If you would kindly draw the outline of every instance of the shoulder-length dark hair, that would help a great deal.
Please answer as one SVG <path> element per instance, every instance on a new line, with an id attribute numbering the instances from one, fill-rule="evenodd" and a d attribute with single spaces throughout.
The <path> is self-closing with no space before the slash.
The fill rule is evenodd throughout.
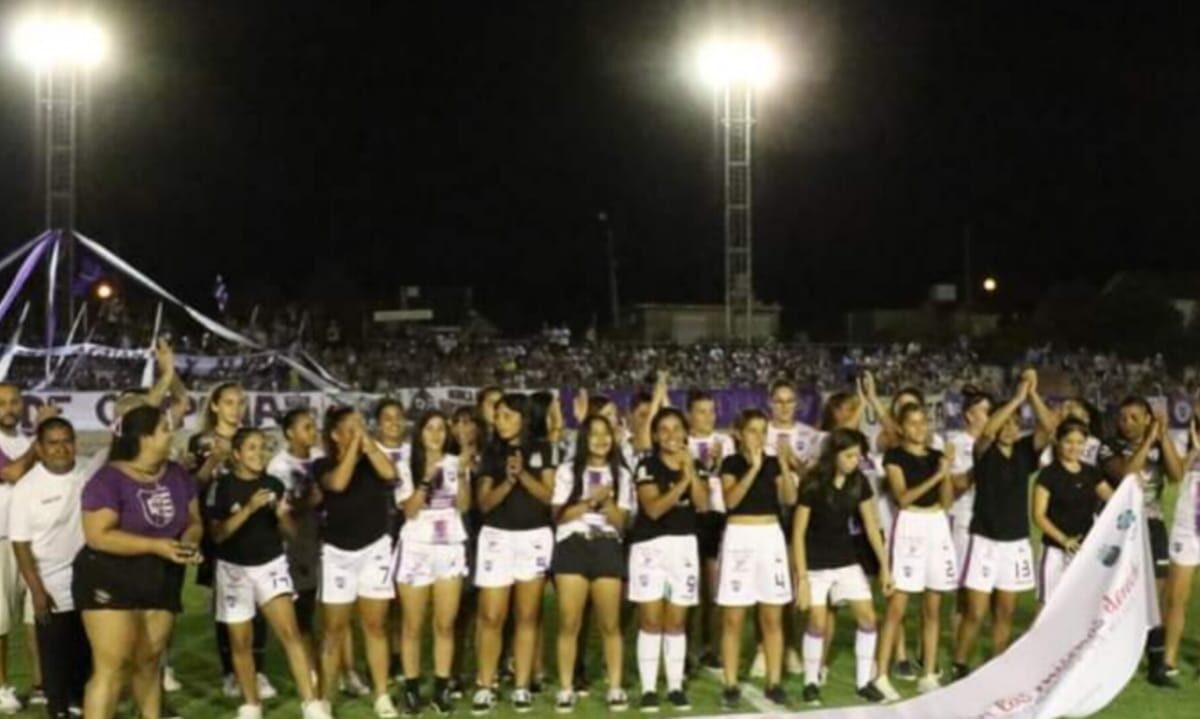
<path id="1" fill-rule="evenodd" d="M 445 433 L 441 450 L 444 456 L 449 450 L 451 440 L 449 422 L 446 415 L 439 410 L 428 410 L 420 417 L 414 427 L 411 441 L 410 460 L 410 468 L 412 479 L 414 483 L 420 482 L 424 477 L 426 457 L 426 451 L 423 441 L 423 432 L 426 426 L 432 421 L 439 418 L 443 421 Z M 438 472 L 433 481 L 433 487 L 439 490 L 444 479 L 442 473 Z"/>
<path id="2" fill-rule="evenodd" d="M 566 505 L 576 503 L 582 495 L 585 475 L 590 457 L 589 446 L 589 436 L 593 426 L 599 424 L 605 427 L 612 439 L 605 462 L 611 472 L 614 484 L 613 491 L 617 491 L 622 469 L 625 465 L 619 442 L 614 429 L 607 419 L 596 414 L 585 418 L 576 431 L 576 446 L 572 466 L 573 485 Z"/>
<path id="3" fill-rule="evenodd" d="M 679 410 L 673 407 L 663 407 L 657 411 L 651 421 L 650 427 L 652 447 L 656 453 L 660 450 L 657 438 L 657 431 L 662 421 L 672 417 L 677 418 L 686 433 L 689 428 L 689 424 L 684 414 Z"/>
<path id="4" fill-rule="evenodd" d="M 844 391 L 841 391 L 831 394 L 822 407 L 822 415 L 820 425 L 820 430 L 828 432 L 833 430 L 838 427 L 835 415 L 844 406 L 851 401 L 855 399 L 855 395 Z"/>
<path id="5" fill-rule="evenodd" d="M 353 407 L 349 406 L 340 406 L 330 408 L 325 415 L 322 430 L 322 437 L 326 454 L 330 457 L 335 459 L 338 455 L 336 443 L 333 438 L 333 434 L 340 422 L 355 411 Z"/>
<path id="6" fill-rule="evenodd" d="M 517 437 L 517 444 L 522 447 L 528 445 L 531 438 L 531 420 L 528 396 L 520 393 L 510 392 L 503 395 L 498 402 L 518 414 L 521 418 L 521 428 Z M 496 433 L 496 440 L 502 444 L 507 442 Z"/>
<path id="7" fill-rule="evenodd" d="M 826 439 L 820 456 L 816 465 L 806 478 L 805 483 L 815 483 L 821 501 L 831 508 L 839 508 L 837 504 L 839 493 L 833 484 L 838 472 L 837 458 L 840 453 L 856 446 L 866 455 L 868 448 L 868 442 L 865 436 L 858 430 L 839 428 L 832 431 Z M 841 493 L 842 497 L 850 498 L 857 504 L 857 498 L 861 493 L 858 488 L 868 480 L 860 468 L 856 468 L 844 478 L 847 486 L 854 482 L 853 491 Z M 852 511 L 853 507 L 843 507 Z"/>
<path id="8" fill-rule="evenodd" d="M 160 408 L 148 405 L 143 405 L 130 410 L 117 419 L 108 456 L 109 461 L 132 461 L 138 456 L 142 438 L 151 436 L 156 432 L 164 414 Z"/>

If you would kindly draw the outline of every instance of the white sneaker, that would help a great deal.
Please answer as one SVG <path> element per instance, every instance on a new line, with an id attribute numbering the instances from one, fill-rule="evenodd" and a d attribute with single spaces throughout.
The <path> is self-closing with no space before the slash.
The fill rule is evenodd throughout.
<path id="1" fill-rule="evenodd" d="M 241 698 L 242 694 L 241 689 L 234 675 L 228 674 L 223 678 L 222 693 L 225 698 Z"/>
<path id="2" fill-rule="evenodd" d="M 900 700 L 901 696 L 893 686 L 888 678 L 886 676 L 877 678 L 873 681 L 875 686 L 884 696 L 886 702 L 895 702 Z"/>
<path id="3" fill-rule="evenodd" d="M 263 715 L 261 705 L 255 705 L 243 704 L 238 709 L 236 719 L 262 719 Z"/>
<path id="4" fill-rule="evenodd" d="M 786 671 L 791 674 L 798 675 L 802 674 L 804 670 L 803 661 L 798 651 L 794 649 L 789 649 L 786 654 Z"/>
<path id="5" fill-rule="evenodd" d="M 374 706 L 374 711 L 376 716 L 380 719 L 396 719 L 400 716 L 391 699 L 388 694 L 384 694 L 375 699 Z"/>
<path id="6" fill-rule="evenodd" d="M 162 688 L 165 693 L 174 693 L 182 690 L 182 685 L 177 679 L 171 666 L 169 665 L 164 667 L 162 679 Z"/>
<path id="7" fill-rule="evenodd" d="M 269 680 L 263 673 L 257 673 L 257 686 L 260 699 L 264 700 L 268 700 L 276 698 L 278 693 Z"/>
<path id="8" fill-rule="evenodd" d="M 361 697 L 368 696 L 371 692 L 356 671 L 350 670 L 343 675 L 340 687 L 342 692 L 349 695 Z"/>
<path id="9" fill-rule="evenodd" d="M 919 693 L 923 694 L 935 691 L 941 687 L 940 682 L 937 676 L 938 675 L 928 674 L 921 677 L 916 685 Z"/>
<path id="10" fill-rule="evenodd" d="M 301 707 L 302 713 L 302 719 L 332 719 L 332 714 L 326 703 L 320 700 L 315 699 L 303 703 Z"/>
<path id="11" fill-rule="evenodd" d="M 755 678 L 762 678 L 766 676 L 765 656 L 760 646 L 750 669 L 750 677 Z"/>
<path id="12" fill-rule="evenodd" d="M 22 705 L 17 696 L 15 689 L 11 685 L 0 687 L 0 713 L 13 715 L 22 709 Z"/>

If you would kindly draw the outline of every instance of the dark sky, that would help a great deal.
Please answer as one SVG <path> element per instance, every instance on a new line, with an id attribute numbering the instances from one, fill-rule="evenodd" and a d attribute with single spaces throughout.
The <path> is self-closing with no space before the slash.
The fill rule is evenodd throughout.
<path id="1" fill-rule="evenodd" d="M 95 77 L 83 129 L 78 225 L 204 307 L 216 272 L 226 274 L 235 303 L 261 297 L 392 299 L 401 284 L 475 285 L 479 308 L 510 326 L 605 315 L 607 278 L 596 211 L 609 211 L 616 231 L 623 301 L 719 301 L 723 259 L 711 100 L 682 70 L 691 39 L 733 21 L 778 41 L 790 73 L 762 101 L 757 153 L 756 282 L 760 297 L 784 304 L 792 328 L 829 326 L 832 309 L 915 303 L 932 282 L 959 279 L 963 228 L 971 225 L 977 273 L 996 272 L 1008 297 L 1023 302 L 1050 282 L 1078 278 L 1099 280 L 1120 267 L 1197 267 L 1200 223 L 1200 51 L 1197 15 L 1156 3 L 784 2 L 733 3 L 641 0 L 578 0 L 469 3 L 183 1 L 132 0 L 101 5 L 114 31 L 118 54 Z M 40 219 L 31 83 L 7 52 L 0 67 L 0 234 L 6 247 L 37 231 Z M 0 20 L 7 27 L 22 4 L 5 2 Z"/>

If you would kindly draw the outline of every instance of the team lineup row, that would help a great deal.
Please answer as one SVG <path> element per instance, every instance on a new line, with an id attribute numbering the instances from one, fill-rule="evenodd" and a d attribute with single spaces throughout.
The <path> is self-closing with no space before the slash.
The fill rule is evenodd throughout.
<path id="1" fill-rule="evenodd" d="M 470 704 L 479 715 L 494 707 L 502 652 L 510 645 L 515 676 L 510 701 L 518 712 L 532 709 L 545 584 L 553 581 L 558 615 L 556 709 L 571 712 L 581 690 L 579 636 L 589 622 L 601 636 L 610 710 L 624 711 L 622 604 L 637 605 L 638 709 L 657 712 L 659 671 L 665 674 L 667 704 L 684 710 L 689 610 L 698 606 L 703 662 L 723 669 L 725 707 L 737 707 L 739 654 L 746 610 L 755 607 L 769 701 L 788 706 L 782 683 L 791 605 L 808 612 L 802 647 L 805 704 L 819 704 L 836 605 L 848 605 L 855 621 L 855 687 L 867 702 L 898 700 L 889 676 L 917 678 L 920 692 L 937 689 L 941 593 L 959 591 L 952 637 L 952 679 L 967 674 L 980 627 L 991 611 L 994 653 L 1009 644 L 1017 595 L 1036 589 L 1044 603 L 1115 485 L 1129 476 L 1142 483 L 1166 622 L 1147 637 L 1151 683 L 1171 687 L 1192 570 L 1200 560 L 1193 461 L 1199 445 L 1194 426 L 1183 457 L 1145 401 L 1132 397 L 1121 404 L 1118 436 L 1103 442 L 1093 434 L 1087 406 L 1073 401 L 1053 410 L 1041 399 L 1034 371 L 1024 372 L 1014 397 L 998 407 L 985 395 L 969 395 L 962 432 L 931 434 L 919 392 L 901 391 L 884 407 L 866 375 L 855 392 L 831 396 L 821 430 L 794 421 L 796 388 L 784 381 L 770 388 L 770 412 L 743 410 L 730 436 L 717 432 L 712 397 L 693 391 L 683 409 L 667 407 L 664 381 L 635 403 L 624 423 L 611 400 L 584 396 L 574 407 L 579 429 L 568 433 L 554 398 L 483 390 L 476 408 L 423 414 L 408 433 L 400 403 L 385 400 L 374 410 L 374 432 L 352 407 L 327 412 L 320 435 L 310 412 L 293 410 L 281 422 L 285 446 L 270 459 L 266 434 L 242 425 L 245 396 L 235 383 L 215 387 L 183 464 L 170 461 L 173 429 L 186 404 L 168 347 L 159 347 L 159 381 L 151 391 L 123 395 L 109 451 L 77 462 L 71 425 L 57 416 L 40 419 L 33 442 L 16 435 L 19 388 L 0 386 L 0 447 L 8 461 L 0 474 L 12 484 L 8 533 L 32 606 L 41 653 L 42 679 L 53 718 L 82 703 L 84 717 L 112 717 L 126 682 L 144 717 L 162 717 L 162 657 L 169 643 L 186 566 L 199 563 L 198 579 L 210 585 L 224 673 L 243 699 L 238 718 L 262 716 L 261 648 L 266 622 L 281 642 L 307 718 L 333 716 L 332 699 L 353 663 L 349 624 L 360 620 L 376 715 L 399 716 L 388 692 L 389 644 L 400 652 L 403 712 L 421 712 L 421 635 L 427 621 L 433 628 L 433 710 L 449 712 L 461 688 L 452 680 L 465 634 L 473 633 L 477 688 Z M 909 596 L 921 595 L 920 671 L 907 660 L 903 621 Z M 1185 479 L 1169 542 L 1160 504 L 1164 485 Z M 873 447 L 858 430 L 865 406 L 872 406 L 884 426 Z M 1029 403 L 1038 427 L 1023 437 L 1017 412 Z M 871 578 L 887 598 L 882 622 L 875 616 Z M 1039 562 L 1030 543 L 1030 516 L 1043 536 Z M 319 642 L 314 639 L 314 613 L 321 609 Z"/>

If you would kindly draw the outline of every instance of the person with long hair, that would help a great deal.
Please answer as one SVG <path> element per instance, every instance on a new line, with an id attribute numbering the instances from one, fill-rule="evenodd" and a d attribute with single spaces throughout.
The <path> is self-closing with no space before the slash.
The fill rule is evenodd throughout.
<path id="1" fill-rule="evenodd" d="M 715 431 L 717 416 L 715 400 L 711 393 L 701 390 L 695 390 L 688 393 L 686 405 L 689 425 L 688 446 L 690 453 L 709 482 L 710 494 L 708 511 L 699 513 L 697 518 L 699 551 L 702 564 L 702 576 L 700 609 L 695 618 L 700 628 L 693 643 L 700 651 L 700 663 L 707 668 L 717 669 L 721 668 L 720 651 L 720 615 L 715 602 L 719 577 L 719 552 L 726 521 L 724 495 L 719 471 L 723 460 L 737 452 L 732 437 Z"/>
<path id="2" fill-rule="evenodd" d="M 720 573 L 716 602 L 722 609 L 722 656 L 724 671 L 723 702 L 730 709 L 739 703 L 738 675 L 742 629 L 747 608 L 756 607 L 766 663 L 766 697 L 778 706 L 786 706 L 787 698 L 782 686 L 784 642 L 782 620 L 783 608 L 792 602 L 792 580 L 788 549 L 779 520 L 784 511 L 795 503 L 798 484 L 790 459 L 792 445 L 781 440 L 777 457 L 766 456 L 765 449 L 768 421 L 766 415 L 755 408 L 742 411 L 736 425 L 738 452 L 724 459 L 720 468 L 727 522 L 721 544 Z"/>
<path id="3" fill-rule="evenodd" d="M 406 714 L 415 715 L 420 709 L 421 640 L 429 605 L 432 599 L 434 669 L 433 706 L 440 713 L 449 713 L 453 707 L 449 689 L 455 644 L 455 623 L 462 593 L 462 580 L 467 574 L 466 544 L 467 536 L 462 516 L 469 509 L 471 498 L 470 457 L 453 455 L 449 450 L 450 434 L 447 417 L 437 410 L 426 412 L 415 425 L 410 462 L 402 467 L 395 497 L 407 518 L 401 533 L 396 581 L 403 619 L 401 654 L 405 679 L 403 701 Z"/>
<path id="4" fill-rule="evenodd" d="M 188 444 L 189 466 L 203 493 L 207 492 L 215 479 L 229 471 L 232 438 L 241 426 L 246 410 L 246 397 L 243 388 L 237 382 L 225 382 L 215 386 L 208 395 L 201 420 L 201 431 L 190 438 Z M 222 693 L 229 699 L 243 696 L 233 668 L 228 626 L 217 619 L 214 603 L 214 628 L 223 680 Z M 273 699 L 278 694 L 263 671 L 265 660 L 266 628 L 263 616 L 256 615 L 252 621 L 253 635 L 253 653 L 260 696 L 264 699 Z M 196 583 L 210 588 L 214 586 L 215 550 L 211 537 L 207 534 L 202 538 L 201 549 L 204 559 L 197 572 Z M 207 525 L 207 502 L 201 501 L 202 518 Z"/>
<path id="5" fill-rule="evenodd" d="M 1177 497 L 1170 537 L 1170 563 L 1166 592 L 1166 611 L 1164 619 L 1165 639 L 1164 662 L 1168 676 L 1178 671 L 1179 650 L 1196 566 L 1200 565 L 1200 465 L 1197 461 L 1200 457 L 1200 419 L 1193 417 L 1189 423 L 1189 451 L 1184 461 L 1185 475 Z"/>
<path id="6" fill-rule="evenodd" d="M 480 447 L 485 446 L 490 443 L 494 435 L 496 406 L 505 393 L 503 389 L 494 385 L 481 388 L 476 394 L 476 415 L 482 424 L 484 433 L 480 436 Z"/>
<path id="7" fill-rule="evenodd" d="M 81 498 L 85 546 L 73 563 L 72 600 L 81 611 L 93 656 L 93 673 L 85 689 L 84 716 L 90 719 L 112 719 L 125 682 L 132 684 L 132 694 L 142 716 L 152 719 L 160 716 L 162 696 L 160 662 L 171 633 L 175 615 L 181 611 L 181 592 L 185 567 L 200 562 L 199 541 L 203 531 L 195 482 L 182 467 L 168 460 L 172 435 L 166 414 L 158 408 L 141 405 L 118 419 L 106 464 L 87 481 Z"/>
<path id="8" fill-rule="evenodd" d="M 951 535 L 959 568 L 965 567 L 971 522 L 976 492 L 971 473 L 974 462 L 974 447 L 992 413 L 994 402 L 988 394 L 969 387 L 963 389 L 962 410 L 963 427 L 945 433 L 945 443 L 954 445 L 954 464 L 949 468 L 955 496 L 948 514 L 951 527 Z M 951 634 L 957 636 L 963 615 L 967 612 L 968 592 L 965 586 L 960 586 L 957 592 L 951 630 Z"/>
<path id="9" fill-rule="evenodd" d="M 953 658 L 953 680 L 965 677 L 969 671 L 969 660 L 980 626 L 990 610 L 994 612 L 992 631 L 992 655 L 1001 654 L 1009 645 L 1018 596 L 1035 588 L 1034 560 L 1029 537 L 1030 478 L 1038 469 L 1040 452 L 1050 443 L 1054 419 L 1037 392 L 1037 372 L 1026 370 L 1014 397 L 990 415 L 973 444 L 973 469 L 968 479 L 974 492 L 968 549 L 963 559 L 961 585 L 967 596 L 966 608 L 957 630 Z M 1038 422 L 1036 432 L 1022 438 L 1017 412 L 1027 401 L 1033 406 Z"/>
<path id="10" fill-rule="evenodd" d="M 376 715 L 383 719 L 399 716 L 387 691 L 389 651 L 386 627 L 389 606 L 395 594 L 392 563 L 393 545 L 389 531 L 390 506 L 397 476 L 395 465 L 368 435 L 362 416 L 350 407 L 338 407 L 327 412 L 323 432 L 327 455 L 314 464 L 313 471 L 322 492 L 324 513 L 320 595 L 323 613 L 321 694 L 328 703 L 343 669 L 344 643 L 353 616 L 357 613 L 362 629 Z"/>
<path id="11" fill-rule="evenodd" d="M 817 465 L 801 485 L 793 527 L 793 557 L 797 573 L 796 601 L 798 609 L 809 611 L 803 655 L 805 665 L 803 699 L 809 705 L 819 705 L 823 670 L 825 638 L 830 634 L 827 625 L 833 621 L 832 606 L 848 601 L 856 623 L 854 650 L 856 662 L 855 685 L 858 695 L 869 702 L 878 703 L 891 698 L 873 682 L 876 670 L 877 624 L 870 584 L 859 561 L 855 537 L 850 530 L 852 524 L 860 524 L 876 558 L 880 583 L 884 597 L 892 595 L 893 586 L 889 563 L 878 521 L 873 488 L 861 469 L 868 440 L 856 430 L 836 427 L 829 433 Z"/>
<path id="12" fill-rule="evenodd" d="M 215 577 L 217 619 L 228 627 L 234 669 L 245 701 L 238 711 L 238 719 L 260 719 L 263 715 L 252 651 L 253 633 L 251 619 L 261 612 L 281 643 L 301 699 L 303 719 L 329 719 L 329 710 L 316 696 L 313 684 L 313 670 L 298 626 L 293 600 L 293 587 L 281 536 L 295 536 L 296 526 L 283 482 L 267 473 L 266 436 L 258 429 L 242 428 L 231 439 L 232 471 L 217 477 L 207 500 L 208 529 L 216 546 L 217 562 Z"/>
<path id="13" fill-rule="evenodd" d="M 291 535 L 284 538 L 285 551 L 294 593 L 294 612 L 310 665 L 315 668 L 320 666 L 314 628 L 320 565 L 319 506 L 322 498 L 312 471 L 314 463 L 324 455 L 316 422 L 311 411 L 306 408 L 295 408 L 286 412 L 279 423 L 284 443 L 267 465 L 267 474 L 279 480 L 284 486 L 291 511 L 291 520 L 295 527 Z M 354 679 L 361 685 L 361 679 L 355 675 Z M 364 684 L 363 693 L 370 693 Z"/>
<path id="14" fill-rule="evenodd" d="M 476 500 L 482 516 L 475 581 L 479 591 L 477 665 L 477 691 L 473 699 L 473 710 L 478 714 L 487 713 L 495 704 L 494 684 L 502 646 L 502 631 L 511 606 L 515 616 L 514 648 L 515 678 L 511 700 L 516 711 L 523 714 L 533 709 L 530 688 L 546 572 L 550 569 L 553 541 L 549 506 L 553 490 L 554 472 L 549 445 L 531 442 L 527 398 L 518 394 L 505 394 L 495 406 L 495 439 L 485 451 L 476 486 Z"/>
<path id="15" fill-rule="evenodd" d="M 1090 432 L 1085 444 L 1080 460 L 1095 467 L 1099 460 L 1099 453 L 1103 442 L 1098 438 L 1102 435 L 1099 410 L 1083 399 L 1075 398 L 1067 398 L 1060 403 L 1057 409 L 1058 421 L 1072 418 L 1081 422 Z M 1055 459 L 1055 445 L 1052 441 L 1044 450 L 1040 459 L 1040 467 L 1049 466 Z"/>
<path id="16" fill-rule="evenodd" d="M 1100 447 L 1099 464 L 1114 487 L 1132 475 L 1144 486 L 1144 507 L 1154 566 L 1157 596 L 1162 608 L 1162 615 L 1166 615 L 1165 601 L 1167 577 L 1170 563 L 1167 532 L 1161 498 L 1168 482 L 1177 485 L 1183 478 L 1183 462 L 1173 441 L 1165 434 L 1168 428 L 1166 416 L 1155 414 L 1147 400 L 1139 396 L 1129 396 L 1121 402 L 1118 410 L 1117 433 Z M 1165 631 L 1162 625 L 1150 629 L 1147 636 L 1148 682 L 1155 686 L 1177 689 L 1178 684 L 1168 672 L 1165 660 Z"/>
<path id="17" fill-rule="evenodd" d="M 640 707 L 643 712 L 657 712 L 660 704 L 656 689 L 661 655 L 666 675 L 669 703 L 677 710 L 688 710 L 691 706 L 683 686 L 687 647 L 687 611 L 699 601 L 699 560 L 696 519 L 697 512 L 708 509 L 709 486 L 687 449 L 687 419 L 676 409 L 667 407 L 659 410 L 649 422 L 654 451 L 639 463 L 634 475 L 638 506 L 630 536 L 629 561 L 629 600 L 638 606 L 637 658 L 642 692 Z"/>
<path id="18" fill-rule="evenodd" d="M 479 512 L 473 500 L 463 516 L 466 540 L 467 576 L 462 585 L 462 595 L 455 628 L 455 648 L 452 672 L 449 684 L 449 696 L 455 700 L 463 698 L 462 669 L 469 641 L 473 654 L 477 627 L 476 619 L 478 594 L 474 582 L 474 559 L 477 553 L 477 541 L 481 522 Z M 485 435 L 485 428 L 474 407 L 464 406 L 455 410 L 451 417 L 450 431 L 452 440 L 451 451 L 463 461 L 473 479 L 478 475 L 482 452 L 481 443 Z"/>
<path id="19" fill-rule="evenodd" d="M 1106 501 L 1112 496 L 1113 488 L 1099 469 L 1082 460 L 1089 432 L 1087 425 L 1077 419 L 1069 418 L 1059 423 L 1055 431 L 1056 447 L 1054 462 L 1040 470 L 1034 486 L 1032 504 L 1032 519 L 1042 534 L 1042 551 L 1038 572 L 1038 603 L 1043 606 L 1054 592 L 1068 565 L 1080 548 L 1093 523 L 1100 502 Z"/>
<path id="20" fill-rule="evenodd" d="M 403 403 L 398 399 L 386 396 L 375 405 L 373 415 L 376 431 L 375 440 L 382 450 L 396 466 L 399 477 L 403 467 L 409 463 L 412 445 L 407 436 L 407 420 Z M 389 674 L 400 679 L 403 673 L 400 653 L 403 642 L 403 622 L 401 614 L 401 602 L 392 602 L 389 614 L 389 627 L 392 655 L 390 661 Z M 393 543 L 397 542 L 406 518 L 402 507 L 397 505 L 390 514 L 389 530 Z M 352 667 L 354 663 L 353 633 L 347 635 L 348 644 L 344 661 Z"/>
<path id="21" fill-rule="evenodd" d="M 924 674 L 917 684 L 922 694 L 940 687 L 937 672 L 941 593 L 957 590 L 958 572 L 946 511 L 954 499 L 949 467 L 953 460 L 953 447 L 947 447 L 947 456 L 929 446 L 929 430 L 925 410 L 916 404 L 905 404 L 896 418 L 901 433 L 901 444 L 885 452 L 884 465 L 890 493 L 899 508 L 890 542 L 892 569 L 896 590 L 889 599 L 880 638 L 879 671 L 876 686 L 890 700 L 897 696 L 887 678 L 897 630 L 902 623 L 910 594 L 922 594 L 922 657 Z"/>
<path id="22" fill-rule="evenodd" d="M 606 700 L 609 711 L 622 711 L 628 707 L 628 698 L 621 685 L 623 649 L 621 630 L 621 593 L 626 571 L 622 537 L 628 515 L 634 507 L 631 473 L 624 465 L 613 428 L 604 417 L 592 416 L 585 419 L 576 434 L 577 445 L 572 461 L 561 464 L 556 471 L 554 492 L 551 502 L 557 523 L 556 542 L 552 566 L 558 599 L 559 618 L 557 650 L 560 690 L 556 699 L 556 710 L 563 714 L 572 711 L 576 701 L 575 670 L 584 611 L 590 600 L 601 636 L 609 686 Z"/>

